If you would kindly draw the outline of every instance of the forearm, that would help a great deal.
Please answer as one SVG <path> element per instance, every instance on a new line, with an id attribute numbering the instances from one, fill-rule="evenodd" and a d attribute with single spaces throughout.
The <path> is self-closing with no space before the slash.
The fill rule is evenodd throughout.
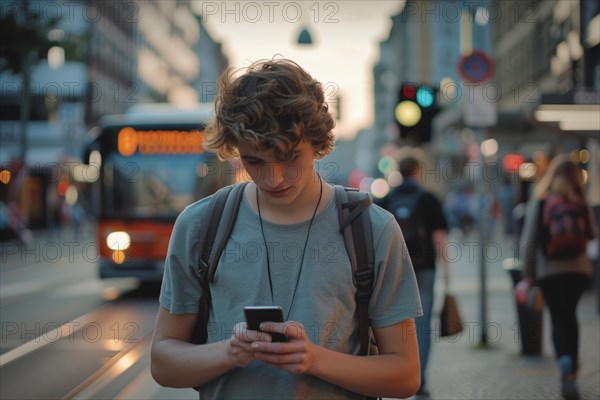
<path id="1" fill-rule="evenodd" d="M 414 395 L 420 384 L 420 374 L 418 363 L 411 363 L 401 354 L 388 354 L 373 356 L 355 356 L 337 352 L 321 347 L 316 347 L 315 361 L 312 369 L 307 372 L 316 377 L 351 391 L 368 396 L 389 397 L 397 397 L 404 398 Z"/>
<path id="2" fill-rule="evenodd" d="M 162 386 L 183 388 L 199 386 L 219 377 L 235 367 L 228 355 L 228 340 L 204 345 L 197 345 L 170 338 L 165 338 L 154 343 L 151 353 L 151 372 L 155 380 Z"/>

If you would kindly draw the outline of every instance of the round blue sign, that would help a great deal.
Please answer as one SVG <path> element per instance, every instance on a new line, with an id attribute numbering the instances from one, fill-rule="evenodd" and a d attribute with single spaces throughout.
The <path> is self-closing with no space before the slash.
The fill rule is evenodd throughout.
<path id="1" fill-rule="evenodd" d="M 494 63 L 488 55 L 480 51 L 473 51 L 472 53 L 461 58 L 458 67 L 458 72 L 463 79 L 470 82 L 477 83 L 487 81 L 491 79 L 494 73 Z"/>

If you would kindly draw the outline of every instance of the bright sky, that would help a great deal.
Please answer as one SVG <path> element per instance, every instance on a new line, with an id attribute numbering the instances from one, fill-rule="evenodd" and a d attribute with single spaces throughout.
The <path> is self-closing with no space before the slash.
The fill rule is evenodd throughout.
<path id="1" fill-rule="evenodd" d="M 232 67 L 243 67 L 258 59 L 272 58 L 276 53 L 297 62 L 324 85 L 326 98 L 333 100 L 338 93 L 342 99 L 342 120 L 338 122 L 335 132 L 340 137 L 351 138 L 361 129 L 370 127 L 373 122 L 373 67 L 379 58 L 379 42 L 387 38 L 391 27 L 390 17 L 401 10 L 403 2 L 398 0 L 350 1 L 269 1 L 201 1 L 193 4 L 202 16 L 208 31 L 215 40 L 221 42 Z M 301 46 L 296 43 L 299 33 L 306 26 L 313 37 L 313 45 Z"/>

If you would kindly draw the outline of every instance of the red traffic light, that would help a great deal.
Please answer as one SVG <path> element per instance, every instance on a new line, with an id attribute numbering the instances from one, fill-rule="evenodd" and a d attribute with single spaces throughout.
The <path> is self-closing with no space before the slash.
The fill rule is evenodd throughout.
<path id="1" fill-rule="evenodd" d="M 402 88 L 402 95 L 404 99 L 413 100 L 415 99 L 416 93 L 416 87 L 411 85 L 403 85 Z"/>
<path id="2" fill-rule="evenodd" d="M 519 171 L 520 165 L 524 163 L 526 160 L 524 156 L 520 154 L 516 153 L 509 153 L 504 156 L 502 163 L 503 167 L 505 171 L 511 173 L 515 173 Z"/>

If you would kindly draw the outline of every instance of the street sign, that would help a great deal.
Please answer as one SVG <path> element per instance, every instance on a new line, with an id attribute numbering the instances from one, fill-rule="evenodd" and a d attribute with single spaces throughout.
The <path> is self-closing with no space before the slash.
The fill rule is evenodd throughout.
<path id="1" fill-rule="evenodd" d="M 494 62 L 487 54 L 480 51 L 473 51 L 471 54 L 461 57 L 458 64 L 458 71 L 461 77 L 466 81 L 474 83 L 478 83 L 488 81 L 493 77 L 495 67 Z"/>
<path id="2" fill-rule="evenodd" d="M 481 85 L 477 85 L 471 95 L 463 97 L 463 117 L 465 125 L 472 127 L 487 127 L 494 126 L 497 122 L 497 113 L 495 101 L 486 97 L 483 92 L 486 88 Z M 489 82 L 493 76 L 495 66 L 494 62 L 486 53 L 475 50 L 470 54 L 462 57 L 458 64 L 458 71 L 463 80 L 471 83 L 480 84 Z"/>
<path id="3" fill-rule="evenodd" d="M 477 127 L 481 128 L 493 126 L 497 124 L 497 112 L 496 103 L 485 97 L 481 87 L 476 87 L 473 91 L 471 96 L 464 96 L 462 104 L 463 106 L 463 120 L 466 125 L 473 128 Z"/>

